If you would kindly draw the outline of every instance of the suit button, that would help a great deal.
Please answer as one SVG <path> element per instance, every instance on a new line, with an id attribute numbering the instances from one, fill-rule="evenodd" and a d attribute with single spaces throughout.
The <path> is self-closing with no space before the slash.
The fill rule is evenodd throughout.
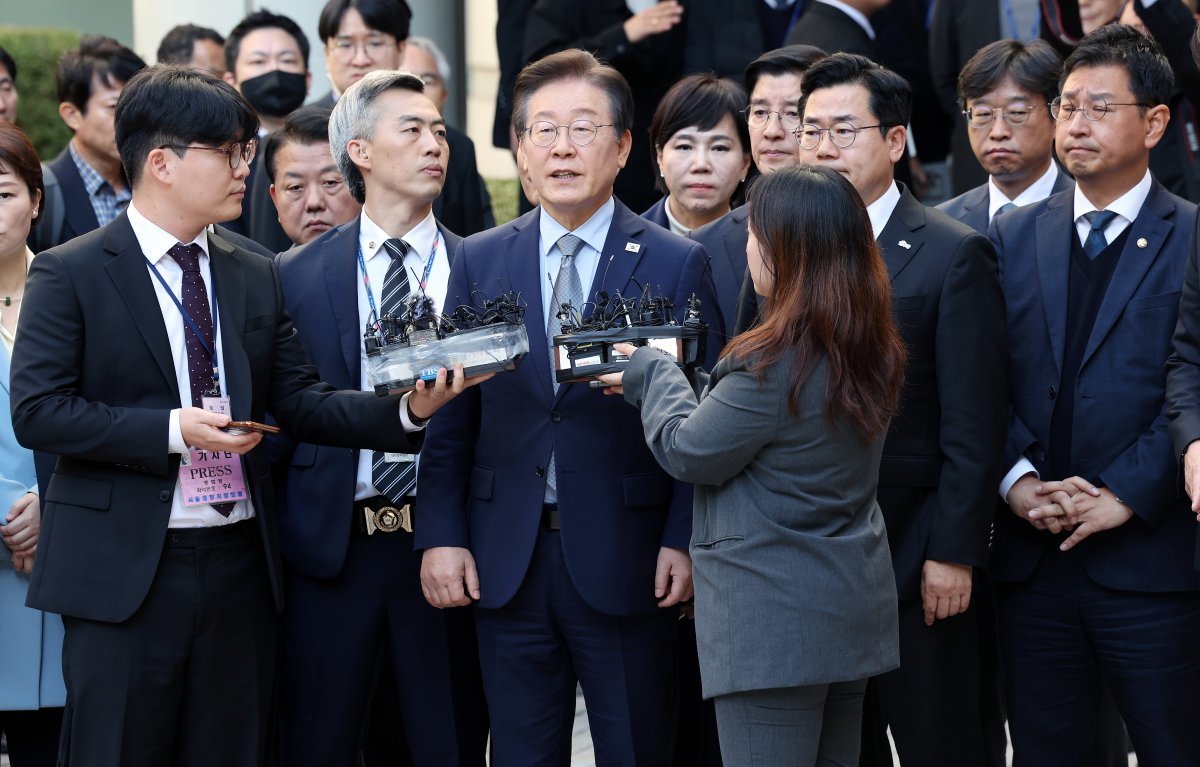
<path id="1" fill-rule="evenodd" d="M 545 476 L 545 468 L 540 466 L 535 468 L 535 475 L 540 478 Z"/>
<path id="2" fill-rule="evenodd" d="M 551 420 L 555 423 L 559 423 L 562 419 L 561 413 L 557 411 L 552 411 L 551 416 Z"/>
<path id="3" fill-rule="evenodd" d="M 1052 400 L 1056 398 L 1057 392 L 1055 387 L 1051 386 L 1048 390 L 1048 397 Z"/>
<path id="4" fill-rule="evenodd" d="M 169 502 L 171 498 L 171 493 L 167 490 L 162 490 L 159 494 L 160 501 L 164 502 Z"/>

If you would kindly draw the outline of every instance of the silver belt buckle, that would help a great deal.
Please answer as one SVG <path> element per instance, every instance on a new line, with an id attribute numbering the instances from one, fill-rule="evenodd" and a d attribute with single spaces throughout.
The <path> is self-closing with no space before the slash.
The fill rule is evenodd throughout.
<path id="1" fill-rule="evenodd" d="M 399 507 L 393 506 L 384 506 L 376 510 L 366 507 L 364 509 L 366 528 L 369 536 L 377 532 L 390 533 L 400 529 L 413 533 L 411 503 Z"/>

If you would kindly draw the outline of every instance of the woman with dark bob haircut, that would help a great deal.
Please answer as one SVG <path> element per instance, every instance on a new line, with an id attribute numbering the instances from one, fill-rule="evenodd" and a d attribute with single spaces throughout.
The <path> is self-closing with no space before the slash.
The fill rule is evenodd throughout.
<path id="1" fill-rule="evenodd" d="M 749 137 L 746 121 L 740 112 L 746 105 L 747 97 L 741 85 L 709 74 L 695 74 L 682 79 L 671 87 L 659 103 L 650 126 L 650 141 L 659 175 L 655 186 L 666 195 L 644 213 L 643 217 L 682 236 L 725 215 L 731 208 L 731 200 L 750 168 Z"/>
<path id="2" fill-rule="evenodd" d="M 27 270 L 34 255 L 25 245 L 32 225 L 43 211 L 44 189 L 40 162 L 35 150 L 23 132 L 12 123 L 0 120 L 0 339 L 3 343 L 0 351 L 0 425 L 0 734 L 6 735 L 12 767 L 54 766 L 66 694 L 61 667 L 63 628 L 61 617 L 24 607 L 37 546 L 40 523 L 40 510 L 32 452 L 18 445 L 12 427 L 8 387 L 10 358 L 21 310 Z"/>
<path id="3" fill-rule="evenodd" d="M 696 486 L 691 552 L 696 596 L 696 622 L 704 696 L 714 699 L 725 767 L 858 764 L 863 695 L 868 678 L 898 667 L 897 597 L 883 518 L 875 498 L 883 440 L 900 395 L 906 352 L 890 311 L 890 283 L 863 204 L 851 184 L 834 170 L 802 165 L 763 176 L 749 190 L 748 266 L 756 291 L 767 299 L 762 324 L 730 341 L 711 376 L 701 374 L 695 390 L 671 359 L 654 349 L 618 346 L 632 356 L 623 374 L 604 377 L 609 384 L 622 384 L 625 399 L 641 409 L 647 443 L 668 474 Z"/>

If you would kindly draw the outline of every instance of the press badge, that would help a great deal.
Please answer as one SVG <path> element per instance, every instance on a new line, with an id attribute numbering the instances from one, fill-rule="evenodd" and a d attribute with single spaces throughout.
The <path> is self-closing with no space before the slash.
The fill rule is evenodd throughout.
<path id="1" fill-rule="evenodd" d="M 241 501 L 248 497 L 243 472 L 241 456 L 233 452 L 190 449 L 182 458 L 180 468 L 180 483 L 183 505 L 190 507 Z M 207 396 L 202 398 L 202 408 L 208 411 L 228 415 L 230 410 L 230 401 L 228 397 Z"/>
<path id="2" fill-rule="evenodd" d="M 415 459 L 415 454 L 404 453 L 384 452 L 384 461 L 387 463 L 412 463 Z"/>

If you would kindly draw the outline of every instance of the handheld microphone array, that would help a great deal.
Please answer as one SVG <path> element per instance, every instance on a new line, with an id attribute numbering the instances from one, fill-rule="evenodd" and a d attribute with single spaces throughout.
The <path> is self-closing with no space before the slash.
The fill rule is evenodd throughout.
<path id="1" fill-rule="evenodd" d="M 704 359 L 707 327 L 700 314 L 701 301 L 693 294 L 688 300 L 683 325 L 677 324 L 673 312 L 674 304 L 664 296 L 653 297 L 648 284 L 637 298 L 625 298 L 618 292 L 611 296 L 603 292 L 599 293 L 591 313 L 586 317 L 569 303 L 561 304 L 556 315 L 562 323 L 562 333 L 553 337 L 555 372 L 557 383 L 582 382 L 603 374 L 621 371 L 629 358 L 612 349 L 613 344 L 622 342 L 657 348 L 672 356 L 680 367 L 693 368 Z"/>
<path id="2" fill-rule="evenodd" d="M 476 287 L 471 296 L 471 303 L 461 303 L 449 314 L 437 314 L 432 299 L 423 294 L 413 296 L 405 303 L 399 315 L 386 315 L 367 327 L 364 336 L 367 359 L 368 379 L 379 396 L 411 390 L 418 380 L 433 381 L 441 367 L 447 368 L 449 377 L 453 376 L 453 365 L 461 363 L 467 377 L 498 371 L 516 369 L 529 351 L 529 339 L 522 319 L 526 306 L 520 295 L 510 291 L 488 300 Z"/>

